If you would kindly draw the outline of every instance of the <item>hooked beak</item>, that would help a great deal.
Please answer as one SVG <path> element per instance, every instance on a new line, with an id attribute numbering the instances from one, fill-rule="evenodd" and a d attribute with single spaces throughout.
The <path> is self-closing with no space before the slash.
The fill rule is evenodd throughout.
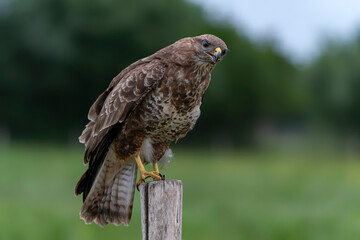
<path id="1" fill-rule="evenodd" d="M 213 51 L 215 52 L 206 52 L 205 50 L 205 53 L 211 57 L 211 59 L 214 64 L 221 60 L 221 54 L 222 52 L 220 48 L 218 47 Z"/>

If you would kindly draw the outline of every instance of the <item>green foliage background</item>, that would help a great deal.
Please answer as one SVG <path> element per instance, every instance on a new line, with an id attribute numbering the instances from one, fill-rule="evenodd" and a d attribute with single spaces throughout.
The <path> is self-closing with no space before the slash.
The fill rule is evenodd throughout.
<path id="1" fill-rule="evenodd" d="M 333 55 L 325 54 L 304 71 L 278 52 L 274 41 L 265 40 L 254 43 L 232 26 L 224 22 L 212 22 L 198 7 L 187 2 L 178 0 L 170 1 L 163 0 L 151 1 L 91 1 L 43 0 L 21 1 L 13 0 L 3 6 L 0 16 L 0 53 L 0 106 L 2 110 L 0 126 L 7 129 L 13 139 L 65 141 L 80 134 L 83 127 L 87 123 L 86 115 L 90 105 L 105 88 L 114 76 L 129 64 L 158 50 L 183 37 L 211 33 L 223 38 L 230 49 L 228 56 L 215 68 L 211 85 L 206 95 L 202 109 L 202 117 L 195 131 L 190 134 L 189 141 L 205 144 L 215 142 L 221 136 L 236 145 L 251 144 L 256 127 L 263 121 L 283 126 L 308 126 L 308 119 L 313 120 L 319 115 L 327 118 L 344 112 L 344 120 L 334 121 L 332 127 L 342 128 L 343 124 L 358 131 L 358 121 L 355 120 L 353 111 L 359 104 L 359 99 L 353 92 L 357 90 L 351 86 L 351 80 L 358 88 L 357 73 L 348 74 L 350 68 L 356 68 L 356 62 L 351 60 L 359 55 L 350 48 L 347 54 L 338 53 L 353 65 L 344 64 Z M 347 100 L 338 95 L 337 83 L 350 89 L 351 93 L 344 92 Z M 331 71 L 340 71 L 332 75 Z M 334 79 L 329 81 L 327 75 Z"/>
<path id="2" fill-rule="evenodd" d="M 213 71 L 211 84 L 205 95 L 201 116 L 196 126 L 180 144 L 175 146 L 175 161 L 164 172 L 169 179 L 182 179 L 184 183 L 183 239 L 317 239 L 360 239 L 359 177 L 360 117 L 360 35 L 349 41 L 330 40 L 324 43 L 318 57 L 310 62 L 298 64 L 292 62 L 279 51 L 275 41 L 267 38 L 252 40 L 225 20 L 215 21 L 197 6 L 182 0 L 127 1 L 105 0 L 3 0 L 0 6 L 0 239 L 140 239 L 139 199 L 136 192 L 133 219 L 130 228 L 109 226 L 102 228 L 95 225 L 85 225 L 78 217 L 82 199 L 73 197 L 73 187 L 86 168 L 81 165 L 83 150 L 73 146 L 87 121 L 87 112 L 91 104 L 119 72 L 134 61 L 151 54 L 183 37 L 212 33 L 222 38 L 231 50 Z"/>
<path id="3" fill-rule="evenodd" d="M 360 238 L 359 222 L 360 216 L 360 164 L 357 156 L 349 156 L 345 158 L 341 155 L 332 153 L 324 154 L 260 152 L 237 151 L 233 152 L 208 150 L 190 152 L 177 148 L 175 158 L 168 169 L 162 171 L 169 179 L 182 179 L 184 187 L 182 236 L 184 240 L 200 239 L 215 240 L 219 239 L 276 240 L 304 239 L 309 240 L 355 240 Z M 0 240 L 75 239 L 141 239 L 140 211 L 139 192 L 135 193 L 133 217 L 129 227 L 110 225 L 102 228 L 94 224 L 85 225 L 78 215 L 82 202 L 81 197 L 75 198 L 73 194 L 74 185 L 86 167 L 79 167 L 83 150 L 56 146 L 22 145 L 17 144 L 9 148 L 0 148 L 0 157 L 2 164 L 0 171 Z"/>

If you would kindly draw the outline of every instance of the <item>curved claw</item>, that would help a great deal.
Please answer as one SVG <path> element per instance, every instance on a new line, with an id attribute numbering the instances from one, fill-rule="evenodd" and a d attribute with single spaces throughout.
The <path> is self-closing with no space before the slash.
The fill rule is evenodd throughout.
<path id="1" fill-rule="evenodd" d="M 163 176 L 159 171 L 159 175 L 161 178 L 161 180 L 165 180 L 165 173 Z"/>
<path id="2" fill-rule="evenodd" d="M 135 159 L 137 164 L 139 168 L 140 173 L 140 177 L 138 181 L 137 180 L 137 185 L 136 187 L 139 192 L 139 187 L 145 180 L 146 179 L 150 177 L 155 181 L 165 180 L 165 175 L 162 175 L 159 171 L 157 163 L 154 163 L 153 165 L 154 171 L 148 172 L 146 171 L 140 158 L 140 156 L 136 156 Z"/>
<path id="3" fill-rule="evenodd" d="M 137 182 L 136 187 L 138 191 L 140 191 L 139 188 L 140 185 L 145 182 L 145 179 L 142 179 L 141 176 Z"/>
<path id="4" fill-rule="evenodd" d="M 156 171 L 148 172 L 144 171 L 146 172 L 141 173 L 140 176 L 139 180 L 137 181 L 137 185 L 136 187 L 139 192 L 139 186 L 143 183 L 144 183 L 146 179 L 152 177 L 154 181 L 158 181 L 165 180 L 165 175 L 163 175 L 160 173 Z"/>
<path id="5" fill-rule="evenodd" d="M 139 185 L 141 185 L 137 183 L 136 186 L 137 191 L 141 191 L 139 189 Z"/>

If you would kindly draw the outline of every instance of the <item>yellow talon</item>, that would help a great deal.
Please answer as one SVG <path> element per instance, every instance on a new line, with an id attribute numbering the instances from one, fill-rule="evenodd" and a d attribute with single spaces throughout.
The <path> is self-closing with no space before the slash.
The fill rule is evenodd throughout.
<path id="1" fill-rule="evenodd" d="M 145 179 L 149 178 L 150 176 L 155 181 L 165 180 L 165 176 L 160 174 L 159 172 L 157 163 L 153 164 L 153 167 L 154 171 L 148 172 L 147 172 L 140 158 L 140 156 L 136 156 L 135 159 L 137 164 L 139 168 L 140 173 L 140 177 L 138 181 L 137 182 L 137 187 L 145 181 Z"/>

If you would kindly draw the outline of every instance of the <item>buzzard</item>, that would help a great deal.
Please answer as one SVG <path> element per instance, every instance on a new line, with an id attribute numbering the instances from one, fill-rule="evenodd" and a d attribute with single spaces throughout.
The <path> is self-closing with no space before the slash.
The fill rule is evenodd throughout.
<path id="1" fill-rule="evenodd" d="M 179 40 L 171 45 L 160 50 L 152 55 L 137 61 L 120 72 L 111 82 L 108 88 L 98 97 L 89 110 L 88 117 L 89 121 L 79 138 L 80 142 L 85 144 L 84 164 L 88 164 L 88 168 L 78 182 L 75 188 L 75 195 L 83 194 L 83 205 L 79 216 L 87 223 L 94 222 L 102 226 L 112 223 L 116 225 L 123 224 L 128 225 L 131 219 L 135 186 L 141 184 L 145 179 L 150 177 L 154 180 L 164 180 L 164 176 L 159 173 L 157 162 L 172 155 L 169 145 L 174 141 L 185 136 L 194 126 L 200 115 L 200 108 L 204 94 L 210 82 L 211 72 L 216 64 L 221 60 L 228 50 L 226 44 L 219 38 L 213 35 L 207 34 L 200 36 L 185 38 Z M 142 164 L 152 163 L 153 171 L 147 172 Z M 138 167 L 140 172 L 140 178 L 136 183 L 136 177 Z"/>

